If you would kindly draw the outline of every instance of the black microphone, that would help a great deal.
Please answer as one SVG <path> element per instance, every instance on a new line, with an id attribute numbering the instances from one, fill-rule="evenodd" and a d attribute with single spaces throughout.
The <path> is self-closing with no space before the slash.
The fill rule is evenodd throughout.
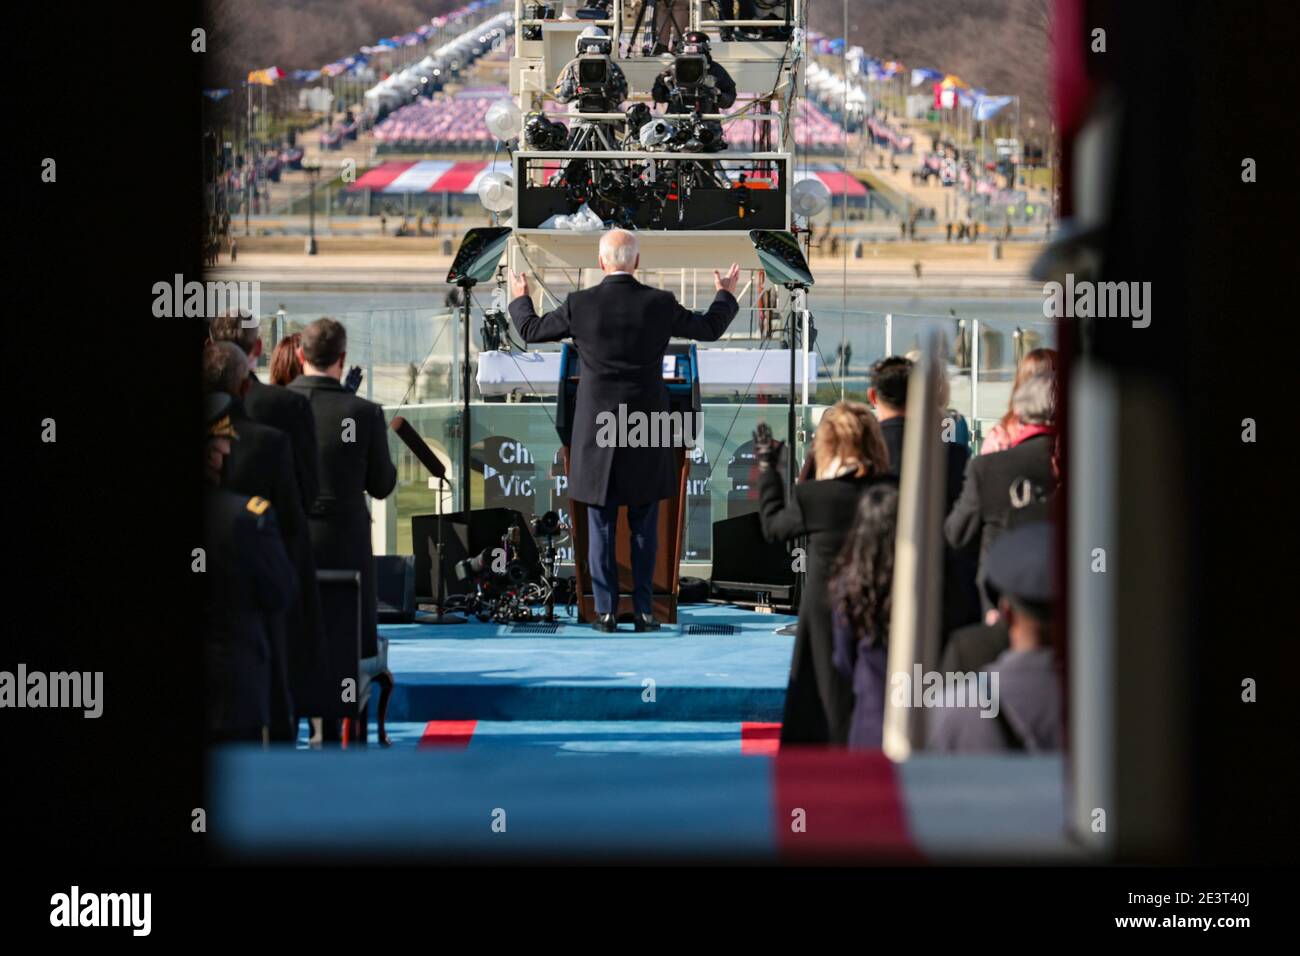
<path id="1" fill-rule="evenodd" d="M 415 456 L 430 472 L 435 478 L 442 479 L 446 474 L 445 466 L 432 450 L 403 416 L 395 416 L 390 423 L 390 427 Z"/>

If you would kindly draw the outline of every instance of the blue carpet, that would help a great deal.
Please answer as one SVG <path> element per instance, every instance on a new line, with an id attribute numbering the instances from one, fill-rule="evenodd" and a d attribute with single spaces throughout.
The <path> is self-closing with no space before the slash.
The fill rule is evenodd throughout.
<path id="1" fill-rule="evenodd" d="M 769 759 L 711 756 L 648 761 L 638 756 L 611 754 L 599 760 L 556 760 L 548 750 L 517 749 L 506 759 L 498 748 L 454 753 L 401 750 L 267 751 L 237 747 L 214 752 L 210 831 L 226 854 L 241 858 L 283 854 L 310 858 L 365 854 L 454 859 L 561 855 L 597 859 L 633 854 L 639 857 L 740 856 L 771 860 L 776 855 Z"/>
<path id="2" fill-rule="evenodd" d="M 568 618 L 555 634 L 512 633 L 511 627 L 477 622 L 455 626 L 385 625 L 379 629 L 389 641 L 389 665 L 397 680 L 387 718 L 393 723 L 435 720 L 532 721 L 780 721 L 794 637 L 772 633 L 794 618 L 704 605 L 683 608 L 677 625 L 638 635 L 626 624 L 615 635 L 601 634 Z M 732 625 L 735 634 L 685 634 L 690 625 Z"/>
<path id="3" fill-rule="evenodd" d="M 225 746 L 212 752 L 209 831 L 223 854 L 245 863 L 273 856 L 322 861 L 370 856 L 417 861 L 568 859 L 595 862 L 619 858 L 772 861 L 797 855 L 802 837 L 785 831 L 795 809 L 806 809 L 807 836 L 821 840 L 857 825 L 854 817 L 880 809 L 879 780 L 855 780 L 863 754 L 814 752 L 813 773 L 782 775 L 780 758 L 714 754 L 655 757 L 610 752 L 597 759 L 557 759 L 551 747 L 515 747 L 508 753 L 493 745 L 458 752 L 417 750 L 409 746 L 308 752 Z M 1078 861 L 1080 850 L 1065 837 L 1065 765 L 1061 755 L 954 756 L 921 754 L 896 768 L 909 839 L 926 860 Z M 873 854 L 870 844 L 858 847 L 867 863 Z"/>

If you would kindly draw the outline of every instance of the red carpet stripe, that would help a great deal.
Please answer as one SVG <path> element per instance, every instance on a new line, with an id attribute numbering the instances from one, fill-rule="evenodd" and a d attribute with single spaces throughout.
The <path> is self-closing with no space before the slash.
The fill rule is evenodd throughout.
<path id="1" fill-rule="evenodd" d="M 781 723 L 749 722 L 742 722 L 741 729 L 741 735 L 742 755 L 774 755 L 778 751 Z"/>
<path id="2" fill-rule="evenodd" d="M 898 775 L 892 762 L 879 751 L 851 751 L 827 748 L 786 748 L 779 752 L 773 762 L 777 841 L 782 857 L 807 861 L 847 856 L 894 862 L 920 862 L 922 858 L 908 831 Z M 802 820 L 802 833 L 795 827 L 796 820 Z"/>
<path id="3" fill-rule="evenodd" d="M 418 745 L 419 749 L 467 749 L 476 727 L 477 720 L 443 721 L 434 720 L 427 722 Z"/>

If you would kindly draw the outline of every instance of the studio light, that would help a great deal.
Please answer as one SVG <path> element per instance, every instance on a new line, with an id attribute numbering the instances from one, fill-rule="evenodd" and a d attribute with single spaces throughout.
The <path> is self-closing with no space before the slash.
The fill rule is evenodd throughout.
<path id="1" fill-rule="evenodd" d="M 482 177 L 478 186 L 477 193 L 481 203 L 489 212 L 500 213 L 508 210 L 513 206 L 514 190 L 512 177 L 508 172 L 495 170 L 487 173 Z"/>
<path id="2" fill-rule="evenodd" d="M 521 129 L 522 115 L 516 103 L 512 99 L 504 98 L 494 102 L 487 110 L 484 116 L 485 122 L 489 130 L 498 140 L 507 141 L 516 137 Z"/>
<path id="3" fill-rule="evenodd" d="M 808 219 L 818 214 L 830 206 L 831 196 L 829 189 L 819 178 L 810 177 L 799 181 L 794 185 L 791 195 L 792 212 L 796 215 Z"/>

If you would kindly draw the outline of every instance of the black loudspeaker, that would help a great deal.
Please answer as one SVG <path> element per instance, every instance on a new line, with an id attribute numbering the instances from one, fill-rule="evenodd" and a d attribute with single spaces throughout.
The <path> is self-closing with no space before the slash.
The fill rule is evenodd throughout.
<path id="1" fill-rule="evenodd" d="M 789 547 L 783 542 L 767 542 L 763 537 L 759 513 L 752 513 L 713 522 L 713 573 L 710 583 L 710 600 L 714 602 L 744 605 L 769 604 L 776 606 L 791 606 L 795 600 L 796 576 Z"/>
<path id="2" fill-rule="evenodd" d="M 471 523 L 467 530 L 459 512 L 448 515 L 412 515 L 412 543 L 414 554 L 414 595 L 418 602 L 433 603 L 438 593 L 438 572 L 444 576 L 444 595 L 471 593 L 474 587 L 473 581 L 458 581 L 453 572 L 455 565 L 464 559 L 502 546 L 502 539 L 511 527 L 518 528 L 519 558 L 530 570 L 530 580 L 540 580 L 542 571 L 539 550 L 524 516 L 518 510 L 503 508 L 490 508 L 471 511 Z M 436 553 L 441 522 L 443 557 L 441 568 L 436 569 L 433 557 Z"/>
<path id="3" fill-rule="evenodd" d="M 415 559 L 413 555 L 384 555 L 375 557 L 376 584 L 378 603 L 378 622 L 383 623 L 412 623 L 415 619 L 416 610 L 415 589 Z"/>

